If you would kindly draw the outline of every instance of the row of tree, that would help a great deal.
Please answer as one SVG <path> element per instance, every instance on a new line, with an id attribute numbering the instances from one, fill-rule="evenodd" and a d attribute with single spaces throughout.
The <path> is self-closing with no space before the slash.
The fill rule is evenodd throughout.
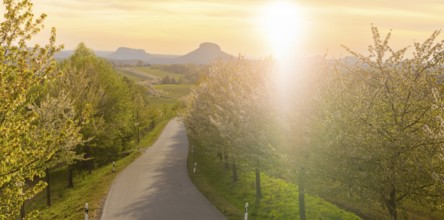
<path id="1" fill-rule="evenodd" d="M 213 152 L 225 161 L 225 168 L 231 167 L 233 182 L 238 181 L 237 169 L 253 170 L 256 174 L 257 197 L 261 197 L 260 176 L 261 170 L 269 168 L 275 161 L 272 156 L 277 156 L 275 147 L 278 136 L 272 135 L 277 133 L 277 121 L 273 114 L 274 103 L 271 98 L 273 91 L 268 83 L 270 74 L 268 62 L 260 63 L 250 63 L 243 59 L 227 63 L 217 63 L 211 67 L 209 76 L 199 84 L 197 88 L 193 90 L 187 110 L 182 116 L 189 135 L 194 139 L 198 140 L 205 151 Z"/>
<path id="2" fill-rule="evenodd" d="M 149 131 L 162 115 L 161 111 L 151 108 L 148 102 L 148 93 L 146 88 L 136 85 L 131 81 L 120 76 L 107 61 L 97 57 L 84 44 L 80 44 L 73 55 L 66 60 L 57 63 L 52 57 L 63 47 L 55 45 L 55 29 L 52 30 L 48 45 L 42 47 L 38 45 L 31 48 L 28 44 L 32 37 L 41 30 L 46 14 L 34 19 L 31 2 L 27 0 L 4 0 L 5 12 L 0 28 L 0 178 L 0 219 L 13 218 L 18 215 L 24 203 L 47 187 L 48 205 L 50 205 L 49 173 L 51 168 L 69 166 L 68 186 L 73 187 L 72 170 L 81 168 L 91 170 L 97 165 L 104 165 L 120 157 L 122 153 L 129 150 L 140 141 L 140 132 Z"/>
<path id="3" fill-rule="evenodd" d="M 386 214 L 376 214 L 371 217 L 398 219 L 404 217 L 399 214 L 404 201 L 410 201 L 432 210 L 443 209 L 444 177 L 444 108 L 443 104 L 444 86 L 442 82 L 444 71 L 444 42 L 436 40 L 440 32 L 435 32 L 423 43 L 414 43 L 412 54 L 407 54 L 409 47 L 395 50 L 389 46 L 390 32 L 385 38 L 381 37 L 377 28 L 372 26 L 374 44 L 369 47 L 369 55 L 365 56 L 346 48 L 353 55 L 352 59 L 333 60 L 319 59 L 309 68 L 294 70 L 286 82 L 291 88 L 283 89 L 285 82 L 272 79 L 277 76 L 274 62 L 253 63 L 242 60 L 214 65 L 210 70 L 210 74 L 193 92 L 187 110 L 182 116 L 189 135 L 198 141 L 200 150 L 214 153 L 231 165 L 234 182 L 237 178 L 237 169 L 256 171 L 256 196 L 261 197 L 260 171 L 267 171 L 296 183 L 299 189 L 299 211 L 301 219 L 305 219 L 304 191 L 323 196 L 334 201 L 344 203 L 353 209 L 353 204 L 381 204 L 372 206 L 372 210 L 360 210 L 365 214 L 385 206 Z"/>

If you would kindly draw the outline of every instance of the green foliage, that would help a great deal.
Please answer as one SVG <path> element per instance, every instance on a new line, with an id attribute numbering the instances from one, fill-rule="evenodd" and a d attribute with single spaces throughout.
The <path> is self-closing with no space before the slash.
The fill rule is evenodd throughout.
<path id="1" fill-rule="evenodd" d="M 84 216 L 83 206 L 85 202 L 89 202 L 90 212 L 89 218 L 99 218 L 105 197 L 108 192 L 113 180 L 119 172 L 111 172 L 113 165 L 109 164 L 96 169 L 90 176 L 85 171 L 79 170 L 75 173 L 75 188 L 67 188 L 65 183 L 66 177 L 66 167 L 55 169 L 51 174 L 52 178 L 51 182 L 52 188 L 53 202 L 52 206 L 46 206 L 46 197 L 45 193 L 41 193 L 31 200 L 28 204 L 25 209 L 34 211 L 39 210 L 38 219 L 78 219 Z M 142 137 L 140 145 L 144 148 L 151 146 L 159 136 L 171 118 L 164 118 L 160 119 L 156 119 L 155 127 L 147 134 Z M 122 170 L 140 155 L 137 151 L 133 150 L 123 158 L 116 160 L 117 171 Z"/>
<path id="2" fill-rule="evenodd" d="M 183 114 L 183 119 L 187 128 L 189 135 L 204 142 L 215 143 L 213 139 L 222 140 L 216 144 L 208 144 L 208 150 L 228 154 L 237 162 L 242 162 L 240 165 L 250 168 L 265 167 L 272 159 L 274 155 L 276 122 L 273 116 L 274 110 L 271 101 L 271 91 L 268 82 L 268 78 L 267 63 L 254 66 L 244 60 L 240 60 L 228 63 L 218 63 L 211 67 L 209 77 L 201 82 L 197 88 L 193 91 L 187 111 Z M 215 150 L 210 148 L 215 146 Z"/>
<path id="3" fill-rule="evenodd" d="M 433 43 L 440 32 L 436 32 L 423 43 L 415 43 L 413 53 L 410 57 L 406 55 L 407 47 L 399 50 L 392 49 L 389 45 L 390 33 L 382 39 L 377 28 L 372 27 L 374 43 L 369 49 L 369 55 L 365 56 L 347 49 L 356 58 L 357 63 L 353 65 L 340 65 L 336 68 L 337 72 L 331 77 L 324 99 L 326 116 L 324 123 L 329 133 L 324 150 L 329 153 L 326 171 L 330 173 L 330 177 L 341 183 L 340 187 L 344 187 L 351 192 L 351 197 L 364 198 L 369 202 L 378 202 L 385 207 L 392 219 L 400 218 L 398 211 L 404 200 L 411 199 L 432 209 L 442 209 L 444 188 L 443 179 L 444 173 L 443 158 L 444 152 L 442 146 L 443 140 L 443 102 L 442 95 L 444 91 L 441 80 L 444 63 L 444 42 Z"/>
<path id="4" fill-rule="evenodd" d="M 202 81 L 192 94 L 188 107 L 182 116 L 190 136 L 201 141 L 206 146 L 205 150 L 209 152 L 215 152 L 224 159 L 227 165 L 231 163 L 233 173 L 232 178 L 233 182 L 238 181 L 237 168 L 256 170 L 256 196 L 261 198 L 261 185 L 260 176 L 262 171 L 273 166 L 278 157 L 276 153 L 277 122 L 272 102 L 272 91 L 268 82 L 269 72 L 267 68 L 270 65 L 266 62 L 254 65 L 244 60 L 240 59 L 236 61 L 225 63 L 218 63 L 212 66 L 208 78 Z"/>
<path id="5" fill-rule="evenodd" d="M 129 86 L 135 86 L 124 81 L 107 61 L 94 55 L 84 44 L 80 44 L 73 55 L 69 59 L 62 62 L 60 67 L 65 74 L 55 85 L 55 90 L 62 88 L 68 90 L 71 97 L 74 101 L 79 113 L 77 117 L 84 122 L 82 129 L 82 134 L 90 140 L 86 145 L 86 147 L 78 148 L 79 151 L 89 154 L 88 157 L 94 157 L 97 164 L 102 165 L 116 159 L 125 148 L 127 143 L 134 135 L 134 125 L 135 103 L 144 104 L 143 100 L 134 100 Z M 143 93 L 143 91 L 135 90 L 133 92 Z"/>
<path id="6" fill-rule="evenodd" d="M 27 45 L 32 36 L 38 33 L 43 26 L 44 14 L 35 20 L 32 11 L 32 3 L 27 0 L 3 0 L 6 11 L 0 29 L 0 104 L 0 156 L 0 219 L 16 217 L 24 201 L 31 199 L 47 185 L 41 180 L 45 175 L 45 169 L 72 163 L 83 158 L 88 158 L 87 163 L 93 162 L 102 165 L 118 158 L 135 144 L 133 139 L 152 131 L 158 123 L 173 116 L 176 110 L 172 108 L 161 110 L 150 107 L 146 89 L 120 77 L 108 62 L 95 56 L 83 43 L 79 45 L 72 57 L 60 63 L 58 71 L 56 61 L 51 57 L 62 48 L 55 45 L 55 29 L 52 29 L 49 44 L 43 47 L 38 45 L 31 47 Z M 35 217 L 34 213 L 28 213 L 28 218 Z M 88 187 L 93 188 L 94 184 Z"/>
<path id="7" fill-rule="evenodd" d="M 65 164 L 71 164 L 76 160 L 80 160 L 84 155 L 77 155 L 75 151 L 75 147 L 83 142 L 83 138 L 80 132 L 81 128 L 78 122 L 75 118 L 76 112 L 72 102 L 67 94 L 61 93 L 57 98 L 51 97 L 48 95 L 37 105 L 31 106 L 30 108 L 39 115 L 36 125 L 37 129 L 34 139 L 42 139 L 49 135 L 51 137 L 55 137 L 63 135 L 63 140 L 61 140 L 57 143 L 58 147 L 56 151 L 47 162 L 46 167 L 50 168 L 54 166 Z M 70 133 L 65 133 L 66 131 L 70 131 Z"/>
<path id="8" fill-rule="evenodd" d="M 81 141 L 78 127 L 73 116 L 74 112 L 70 100 L 63 97 L 59 99 L 48 97 L 39 103 L 42 91 L 41 87 L 53 80 L 59 73 L 56 69 L 56 63 L 51 57 L 62 48 L 55 45 L 55 28 L 52 29 L 49 43 L 43 47 L 36 45 L 32 48 L 27 45 L 31 38 L 41 30 L 46 15 L 42 14 L 35 20 L 32 11 L 32 3 L 27 0 L 16 1 L 12 0 L 6 0 L 2 2 L 5 7 L 4 19 L 0 25 L 0 132 L 1 136 L 0 143 L 0 219 L 11 218 L 17 215 L 24 201 L 31 198 L 43 189 L 46 184 L 38 179 L 45 175 L 44 170 L 50 165 L 53 158 L 61 151 L 65 152 L 62 160 L 71 160 L 71 148 Z"/>
<path id="9" fill-rule="evenodd" d="M 443 121 L 444 116 L 442 75 L 444 68 L 444 41 L 435 42 L 440 32 L 436 32 L 423 43 L 415 43 L 413 55 L 407 55 L 407 47 L 399 50 L 392 49 L 389 45 L 390 34 L 382 39 L 376 27 L 372 27 L 374 45 L 369 46 L 369 55 L 365 56 L 347 49 L 357 62 L 352 64 L 339 61 L 336 65 L 326 62 L 311 64 L 316 67 L 310 70 L 298 69 L 294 75 L 295 80 L 289 83 L 295 89 L 287 89 L 285 98 L 267 90 L 278 91 L 270 86 L 274 82 L 267 77 L 266 66 L 259 66 L 262 70 L 258 72 L 241 62 L 217 64 L 211 68 L 209 77 L 201 82 L 193 93 L 183 118 L 189 135 L 201 143 L 205 152 L 209 154 L 216 154 L 227 162 L 227 155 L 242 168 L 260 167 L 269 164 L 276 176 L 284 176 L 297 183 L 301 194 L 305 190 L 332 198 L 336 192 L 350 204 L 374 204 L 368 210 L 382 211 L 377 206 L 386 208 L 387 213 L 376 217 L 397 219 L 401 217 L 398 213 L 404 201 L 415 202 L 432 210 L 443 209 L 444 175 L 443 156 Z M 279 110 L 269 107 L 278 102 L 270 102 L 270 97 L 289 101 Z M 274 210 L 267 210 L 268 214 L 273 215 Z"/>

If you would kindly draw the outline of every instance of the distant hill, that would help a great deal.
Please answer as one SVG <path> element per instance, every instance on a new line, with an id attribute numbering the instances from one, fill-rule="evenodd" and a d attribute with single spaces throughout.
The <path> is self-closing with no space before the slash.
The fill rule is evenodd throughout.
<path id="1" fill-rule="evenodd" d="M 74 52 L 73 50 L 62 50 L 54 55 L 54 58 L 57 59 L 65 59 L 71 56 Z M 94 52 L 97 56 L 106 58 L 108 56 L 114 52 L 111 51 L 94 51 Z"/>
<path id="2" fill-rule="evenodd" d="M 138 61 L 142 61 L 147 64 L 185 64 L 189 63 L 198 64 L 210 64 L 218 60 L 226 60 L 233 59 L 234 57 L 225 52 L 221 50 L 220 46 L 214 43 L 205 42 L 205 43 L 200 44 L 199 48 L 193 51 L 182 56 L 174 55 L 151 54 L 142 49 L 136 49 L 124 47 L 120 47 L 115 51 L 94 51 L 97 56 L 105 58 L 112 61 L 116 63 L 127 64 L 134 64 Z M 55 55 L 55 59 L 63 59 L 67 58 L 73 54 L 74 50 L 63 50 Z"/>
<path id="3" fill-rule="evenodd" d="M 179 57 L 172 60 L 172 63 L 179 64 L 191 63 L 198 64 L 210 64 L 217 60 L 226 60 L 233 59 L 233 56 L 232 56 L 221 50 L 220 46 L 214 43 L 205 42 L 205 43 L 200 44 L 199 48 L 185 55 Z"/>
<path id="4" fill-rule="evenodd" d="M 107 56 L 106 58 L 113 60 L 140 60 L 145 61 L 151 58 L 151 55 L 146 52 L 145 50 L 141 49 L 135 49 L 124 47 L 119 47 L 116 51 Z"/>
<path id="5" fill-rule="evenodd" d="M 63 50 L 59 52 L 54 55 L 54 58 L 58 60 L 63 59 L 65 59 L 72 55 L 74 51 L 72 50 Z"/>

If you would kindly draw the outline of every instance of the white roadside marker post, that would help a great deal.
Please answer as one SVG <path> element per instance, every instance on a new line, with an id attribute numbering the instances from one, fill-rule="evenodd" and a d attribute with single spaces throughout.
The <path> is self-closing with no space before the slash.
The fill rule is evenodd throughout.
<path id="1" fill-rule="evenodd" d="M 88 220 L 88 203 L 85 203 L 85 220 Z"/>
<path id="2" fill-rule="evenodd" d="M 249 202 L 245 203 L 245 209 L 244 220 L 248 220 L 248 206 L 249 204 L 247 203 Z"/>
<path id="3" fill-rule="evenodd" d="M 197 162 L 195 162 L 194 165 L 193 173 L 196 173 L 197 166 Z"/>

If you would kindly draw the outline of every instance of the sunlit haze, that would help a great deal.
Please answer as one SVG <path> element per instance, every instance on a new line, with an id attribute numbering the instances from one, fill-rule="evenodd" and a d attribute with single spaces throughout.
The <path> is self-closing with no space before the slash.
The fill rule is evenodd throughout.
<path id="1" fill-rule="evenodd" d="M 270 49 L 273 55 L 279 60 L 286 59 L 299 49 L 297 46 L 300 42 L 302 36 L 305 32 L 303 23 L 305 19 L 302 13 L 296 5 L 287 1 L 278 1 L 264 6 L 263 13 L 258 21 L 258 25 L 263 27 L 264 34 L 267 38 L 269 51 Z"/>
<path id="2" fill-rule="evenodd" d="M 201 42 L 213 42 L 219 44 L 225 52 L 235 55 L 242 54 L 248 56 L 262 57 L 272 55 L 277 48 L 283 48 L 291 36 L 297 39 L 304 36 L 300 49 L 308 55 L 324 54 L 327 50 L 330 55 L 346 55 L 340 44 L 345 44 L 362 52 L 371 41 L 370 27 L 372 23 L 385 32 L 393 28 L 394 45 L 409 45 L 415 40 L 422 41 L 434 31 L 444 27 L 444 3 L 439 0 L 398 0 L 388 1 L 384 0 L 364 1 L 342 0 L 333 1 L 325 0 L 311 0 L 291 1 L 295 7 L 280 9 L 283 4 L 276 1 L 256 0 L 164 0 L 160 1 L 152 0 L 33 0 L 36 14 L 47 13 L 46 34 L 53 25 L 57 28 L 58 42 L 63 43 L 66 49 L 73 49 L 81 40 L 94 50 L 114 50 L 120 46 L 143 49 L 150 53 L 173 54 L 183 54 L 195 49 Z M 308 28 L 302 29 L 303 33 L 297 33 L 297 29 L 287 28 L 283 24 L 298 26 L 300 17 L 293 17 L 295 13 L 304 15 L 303 22 Z M 263 16 L 265 6 L 271 19 L 261 26 L 257 24 L 258 17 Z M 262 29 L 265 25 L 276 32 L 265 36 Z M 44 33 L 37 41 L 42 44 L 49 36 Z M 282 32 L 288 30 L 292 33 L 277 41 Z M 283 23 L 278 21 L 280 16 L 292 18 Z M 269 46 L 270 36 L 275 44 L 274 48 Z"/>

